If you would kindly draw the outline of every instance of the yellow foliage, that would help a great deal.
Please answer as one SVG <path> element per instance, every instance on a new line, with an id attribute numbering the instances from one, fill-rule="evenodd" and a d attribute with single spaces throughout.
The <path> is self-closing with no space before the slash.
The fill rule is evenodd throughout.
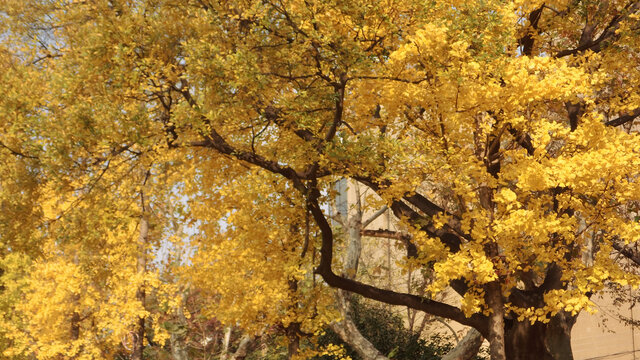
<path id="1" fill-rule="evenodd" d="M 314 333 L 337 317 L 328 285 L 342 287 L 385 302 L 408 305 L 472 325 L 474 313 L 487 322 L 492 285 L 499 284 L 500 311 L 513 312 L 522 321 L 549 323 L 560 310 L 575 315 L 592 307 L 587 295 L 611 284 L 639 286 L 637 272 L 614 256 L 640 237 L 639 209 L 640 191 L 640 141 L 635 120 L 640 114 L 638 8 L 620 0 L 593 5 L 568 1 L 456 1 L 370 0 L 196 1 L 188 0 L 76 1 L 7 0 L 0 2 L 0 216 L 0 255 L 6 292 L 0 295 L 2 350 L 7 357 L 106 359 L 126 350 L 126 339 L 137 330 L 139 318 L 150 318 L 157 343 L 164 343 L 171 336 L 159 321 L 182 306 L 175 298 L 182 289 L 194 287 L 209 300 L 203 312 L 253 333 L 299 325 L 304 334 Z M 434 277 L 426 290 L 433 295 L 456 283 L 463 294 L 461 307 L 436 307 L 344 280 L 334 271 L 343 237 L 333 219 L 334 182 L 343 177 L 367 186 L 368 209 L 387 204 L 396 217 L 398 229 L 410 229 L 409 258 L 396 259 L 405 270 L 423 269 Z M 536 293 L 527 304 L 515 306 L 511 294 Z M 13 306 L 8 299 L 25 297 Z"/>

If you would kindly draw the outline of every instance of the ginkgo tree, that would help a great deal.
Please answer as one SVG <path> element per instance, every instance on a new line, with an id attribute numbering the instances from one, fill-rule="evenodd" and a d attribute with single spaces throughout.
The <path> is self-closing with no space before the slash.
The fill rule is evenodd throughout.
<path id="1" fill-rule="evenodd" d="M 83 1 L 5 0 L 0 3 L 2 78 L 0 153 L 4 169 L 0 187 L 3 211 L 2 226 L 3 258 L 31 260 L 4 260 L 5 268 L 32 275 L 20 285 L 32 298 L 20 305 L 22 317 L 4 316 L 11 329 L 8 354 L 100 358 L 117 346 L 116 333 L 136 332 L 147 313 L 140 288 L 171 294 L 156 281 L 158 273 L 138 266 L 152 244 L 139 244 L 141 219 L 154 219 L 159 242 L 170 218 L 180 218 L 197 233 L 189 239 L 194 258 L 176 272 L 211 296 L 210 313 L 256 333 L 275 325 L 289 336 L 289 353 L 305 356 L 296 339 L 312 335 L 337 316 L 329 286 L 389 304 L 405 306 L 476 328 L 489 342 L 492 359 L 571 359 L 570 332 L 579 312 L 592 310 L 591 296 L 610 284 L 638 286 L 640 279 L 628 265 L 640 259 L 632 246 L 640 234 L 638 220 L 640 142 L 634 121 L 640 114 L 640 2 L 631 0 L 593 1 L 236 0 L 87 0 Z M 402 265 L 408 272 L 428 268 L 435 276 L 424 297 L 369 285 L 343 274 L 336 251 L 342 240 L 328 219 L 334 180 L 348 178 L 378 195 L 368 205 L 387 205 L 410 233 Z M 69 323 L 75 316 L 78 335 L 72 342 L 45 324 Z M 461 296 L 461 304 L 447 304 L 433 299 L 450 286 Z M 174 211 L 152 211 L 168 201 L 187 204 Z M 45 296 L 66 303 L 55 312 L 42 301 Z M 121 324 L 109 322 L 111 305 L 119 309 Z"/>

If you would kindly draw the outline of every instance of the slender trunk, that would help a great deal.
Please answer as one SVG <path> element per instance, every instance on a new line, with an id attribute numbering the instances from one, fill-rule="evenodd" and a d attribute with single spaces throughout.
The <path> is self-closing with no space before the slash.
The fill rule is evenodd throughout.
<path id="1" fill-rule="evenodd" d="M 74 311 L 71 316 L 71 339 L 74 341 L 78 340 L 80 335 L 80 314 L 76 311 Z"/>
<path id="2" fill-rule="evenodd" d="M 442 360 L 469 360 L 474 359 L 478 352 L 483 342 L 483 338 L 481 334 L 477 330 L 472 328 L 467 333 L 463 339 L 457 343 L 456 347 L 444 356 L 443 355 Z"/>
<path id="3" fill-rule="evenodd" d="M 347 250 L 344 269 L 344 277 L 351 279 L 355 279 L 357 274 L 358 266 L 362 248 L 361 229 L 362 231 L 362 213 L 360 209 L 357 209 L 353 215 L 349 217 L 347 222 L 348 232 L 348 239 Z"/>
<path id="4" fill-rule="evenodd" d="M 241 340 L 236 351 L 232 356 L 232 360 L 244 360 L 249 354 L 255 346 L 257 342 L 257 338 L 245 334 Z"/>
<path id="5" fill-rule="evenodd" d="M 172 332 L 170 336 L 169 341 L 171 352 L 173 360 L 189 360 L 188 356 L 186 340 L 186 336 L 184 334 L 176 332 Z M 184 306 L 180 305 L 177 310 L 176 314 L 180 321 L 181 322 L 186 324 L 188 320 L 186 318 L 183 311 L 183 307 Z M 183 303 L 186 302 L 186 295 L 184 292 L 182 295 L 183 299 Z"/>
<path id="6" fill-rule="evenodd" d="M 485 301 L 490 313 L 488 321 L 488 331 L 489 351 L 492 360 L 506 360 L 505 343 L 505 317 L 504 302 L 499 278 L 484 285 L 485 295 Z M 491 242 L 485 245 L 485 254 L 491 259 L 496 259 L 499 254 L 499 250 L 498 246 L 495 242 Z M 491 212 L 491 220 L 494 220 Z M 498 269 L 496 269 L 496 274 L 498 273 Z"/>
<path id="7" fill-rule="evenodd" d="M 79 308 L 79 304 L 81 297 L 79 293 L 71 295 L 72 302 L 76 308 L 72 313 L 70 319 L 70 336 L 72 344 L 76 342 L 80 339 L 81 331 L 81 316 Z M 77 359 L 81 355 L 82 351 L 82 347 L 81 347 L 71 354 L 70 359 Z M 73 262 L 77 266 L 79 263 L 78 256 L 77 252 L 74 256 Z"/>
<path id="8" fill-rule="evenodd" d="M 178 334 L 172 333 L 169 340 L 170 343 L 171 353 L 173 360 L 189 360 L 187 351 L 184 337 Z"/>
<path id="9" fill-rule="evenodd" d="M 144 196 L 141 193 L 143 213 L 140 222 L 140 229 L 138 243 L 138 248 L 137 271 L 142 277 L 146 271 L 147 264 L 146 253 L 146 248 L 148 241 L 149 226 L 147 217 L 145 213 Z M 135 330 L 134 342 L 131 357 L 132 360 L 142 360 L 143 358 L 145 331 L 145 317 L 141 315 L 138 319 Z M 146 294 L 143 283 L 139 287 L 136 295 L 137 299 L 143 307 L 145 306 Z"/>
<path id="10" fill-rule="evenodd" d="M 140 317 L 137 322 L 137 325 L 134 338 L 134 344 L 133 351 L 131 357 L 132 360 L 142 360 L 143 356 L 144 345 L 145 325 L 145 321 L 144 317 Z"/>
<path id="11" fill-rule="evenodd" d="M 80 324 L 81 320 L 80 315 L 77 311 L 74 311 L 71 316 L 70 322 L 71 322 L 70 332 L 72 343 L 78 341 L 80 337 Z M 73 360 L 77 359 L 81 354 L 81 350 L 77 350 L 72 354 L 68 357 Z"/>
<path id="12" fill-rule="evenodd" d="M 224 338 L 223 339 L 222 350 L 220 356 L 220 360 L 225 360 L 228 358 L 230 341 L 232 328 L 229 325 L 225 330 Z"/>
<path id="13" fill-rule="evenodd" d="M 341 321 L 330 324 L 331 329 L 346 343 L 352 347 L 363 360 L 388 360 L 371 342 L 362 335 L 351 318 L 352 304 L 349 298 L 349 294 L 341 290 L 337 290 L 335 296 L 338 309 L 342 317 Z M 357 275 L 358 265 L 362 250 L 362 231 L 365 226 L 373 221 L 384 212 L 380 212 L 375 214 L 363 224 L 363 214 L 362 205 L 360 199 L 361 194 L 357 182 L 355 185 L 356 209 L 352 214 L 347 214 L 343 215 L 343 224 L 346 224 L 348 237 L 347 241 L 347 250 L 345 255 L 343 276 L 349 279 L 355 279 Z M 339 196 L 346 199 L 346 186 L 343 191 Z"/>

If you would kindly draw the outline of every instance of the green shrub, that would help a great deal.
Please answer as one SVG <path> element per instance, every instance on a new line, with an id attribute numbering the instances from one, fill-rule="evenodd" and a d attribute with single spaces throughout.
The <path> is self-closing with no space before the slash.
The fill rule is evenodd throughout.
<path id="1" fill-rule="evenodd" d="M 394 360 L 438 360 L 455 346 L 451 339 L 438 335 L 433 335 L 427 339 L 421 338 L 419 334 L 415 334 L 405 328 L 401 317 L 390 312 L 388 307 L 366 303 L 355 296 L 352 309 L 352 319 L 360 331 L 381 353 Z M 353 349 L 342 341 L 338 335 L 329 329 L 325 333 L 318 341 L 319 345 L 337 344 L 345 347 L 347 354 L 354 360 L 362 360 Z M 333 360 L 331 356 L 316 357 L 316 360 Z"/>

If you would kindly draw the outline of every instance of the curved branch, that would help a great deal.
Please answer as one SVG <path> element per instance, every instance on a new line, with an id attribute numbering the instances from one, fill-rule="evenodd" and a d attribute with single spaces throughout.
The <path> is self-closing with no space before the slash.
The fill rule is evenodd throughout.
<path id="1" fill-rule="evenodd" d="M 599 36 L 595 39 L 581 39 L 581 43 L 576 48 L 572 49 L 563 50 L 554 55 L 554 59 L 577 54 L 589 50 L 596 52 L 600 52 L 602 49 L 602 45 L 604 41 L 616 36 L 616 31 L 619 27 L 620 23 L 628 17 L 628 15 L 635 13 L 636 11 L 640 10 L 640 3 L 639 1 L 628 3 L 625 7 L 626 14 L 620 14 L 613 17 Z"/>
<path id="2" fill-rule="evenodd" d="M 310 185 L 307 203 L 313 217 L 321 232 L 322 241 L 320 252 L 320 263 L 314 272 L 321 276 L 329 286 L 359 294 L 365 297 L 392 305 L 400 305 L 452 320 L 475 328 L 483 334 L 487 334 L 488 329 L 485 315 L 475 314 L 468 318 L 459 308 L 447 304 L 415 295 L 382 289 L 337 275 L 332 271 L 333 245 L 333 232 L 319 205 L 318 200 L 320 196 L 316 181 L 312 180 Z"/>

